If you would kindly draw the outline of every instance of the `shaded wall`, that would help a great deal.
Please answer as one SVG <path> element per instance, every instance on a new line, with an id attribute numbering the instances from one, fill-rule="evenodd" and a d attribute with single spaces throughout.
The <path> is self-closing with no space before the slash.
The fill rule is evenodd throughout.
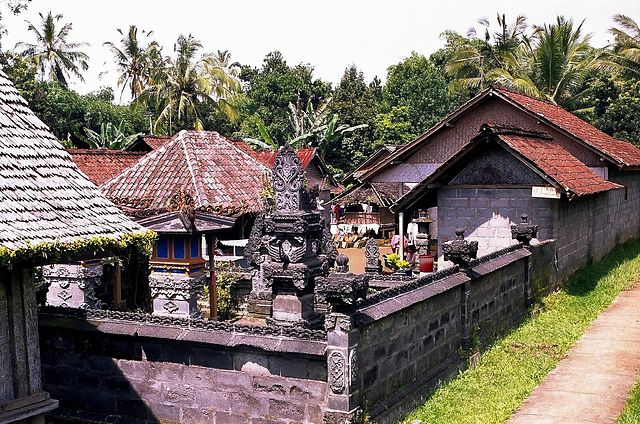
<path id="1" fill-rule="evenodd" d="M 72 417 L 100 418 L 115 414 L 138 419 L 186 423 L 241 423 L 287 422 L 314 423 L 321 422 L 326 402 L 326 342 L 317 340 L 234 332 L 232 326 L 223 327 L 230 331 L 189 327 L 188 322 L 151 322 L 157 318 L 140 314 L 121 314 L 115 319 L 100 310 L 89 316 L 62 314 L 50 307 L 40 318 L 44 384 L 47 389 L 59 397 L 61 408 L 55 415 L 60 419 Z"/>

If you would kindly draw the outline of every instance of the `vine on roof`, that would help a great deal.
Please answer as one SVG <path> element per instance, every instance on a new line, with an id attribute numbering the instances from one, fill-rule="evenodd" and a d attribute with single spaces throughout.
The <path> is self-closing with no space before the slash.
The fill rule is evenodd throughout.
<path id="1" fill-rule="evenodd" d="M 77 240 L 71 243 L 65 243 L 58 241 L 33 244 L 27 238 L 25 247 L 17 249 L 9 249 L 4 246 L 0 246 L 0 268 L 11 269 L 18 264 L 40 265 L 46 263 L 61 263 L 73 255 L 85 255 L 108 256 L 118 252 L 119 257 L 133 254 L 132 248 L 150 257 L 158 234 L 150 230 L 143 234 L 126 234 L 119 238 L 105 237 L 94 237 L 88 240 Z"/>

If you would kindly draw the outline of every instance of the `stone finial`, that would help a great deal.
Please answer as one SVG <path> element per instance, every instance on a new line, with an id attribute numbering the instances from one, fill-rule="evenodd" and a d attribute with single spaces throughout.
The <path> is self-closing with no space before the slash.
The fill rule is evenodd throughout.
<path id="1" fill-rule="evenodd" d="M 336 261 L 336 264 L 335 269 L 336 273 L 347 273 L 349 272 L 349 268 L 348 261 L 349 263 L 349 258 L 348 256 L 343 254 L 339 254 L 336 258 L 335 263 Z"/>
<path id="2" fill-rule="evenodd" d="M 462 268 L 468 268 L 469 262 L 477 257 L 478 241 L 472 241 L 470 242 L 464 239 L 464 234 L 465 230 L 461 228 L 457 228 L 455 232 L 455 240 L 443 243 L 442 248 L 445 260 L 448 260 L 458 265 Z"/>
<path id="3" fill-rule="evenodd" d="M 301 210 L 301 205 L 303 185 L 303 171 L 298 154 L 288 143 L 281 148 L 276 157 L 273 169 L 273 186 L 275 191 L 276 203 L 276 211 L 297 211 Z"/>
<path id="4" fill-rule="evenodd" d="M 521 222 L 517 224 L 511 226 L 512 238 L 517 240 L 525 246 L 529 246 L 531 239 L 536 238 L 538 230 L 538 225 L 534 225 L 529 222 L 528 216 L 525 212 L 521 216 Z"/>

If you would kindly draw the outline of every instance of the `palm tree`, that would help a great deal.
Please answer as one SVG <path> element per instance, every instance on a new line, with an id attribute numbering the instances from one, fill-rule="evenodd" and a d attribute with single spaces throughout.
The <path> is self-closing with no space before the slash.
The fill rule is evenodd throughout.
<path id="1" fill-rule="evenodd" d="M 475 28 L 470 29 L 468 35 L 470 39 L 465 43 L 453 54 L 446 67 L 447 74 L 454 77 L 452 85 L 457 84 L 474 89 L 485 89 L 492 81 L 492 74 L 495 69 L 508 69 L 513 65 L 516 53 L 524 39 L 524 32 L 527 27 L 526 18 L 519 15 L 512 24 L 508 25 L 504 14 L 498 14 L 497 19 L 499 30 L 491 34 L 489 21 L 485 18 L 478 21 L 485 29 L 483 39 L 477 38 L 477 32 Z"/>
<path id="2" fill-rule="evenodd" d="M 158 117 L 154 126 L 158 127 L 168 121 L 170 134 L 173 130 L 174 113 L 181 125 L 186 128 L 188 119 L 193 118 L 193 125 L 196 130 L 202 129 L 202 122 L 199 115 L 197 106 L 199 101 L 206 101 L 208 96 L 203 88 L 198 69 L 201 65 L 195 55 L 202 46 L 201 42 L 189 34 L 189 36 L 180 35 L 174 47 L 176 54 L 175 60 L 168 58 L 163 62 L 158 63 L 161 67 L 164 63 L 164 69 L 158 69 L 156 74 L 151 79 L 149 88 L 143 91 L 141 98 L 145 100 L 155 102 L 158 112 Z"/>
<path id="3" fill-rule="evenodd" d="M 202 73 L 204 77 L 205 86 L 205 90 L 217 103 L 219 108 L 233 121 L 238 118 L 232 105 L 228 100 L 232 98 L 241 91 L 242 86 L 239 78 L 240 68 L 238 63 L 231 63 L 231 54 L 226 50 L 222 51 L 218 50 L 216 54 L 209 54 L 204 56 Z"/>
<path id="4" fill-rule="evenodd" d="M 188 36 L 180 35 L 174 47 L 175 59 L 169 59 L 161 60 L 158 54 L 152 56 L 152 61 L 156 64 L 151 67 L 156 69 L 150 76 L 148 88 L 141 93 L 140 100 L 156 105 L 158 116 L 155 126 L 158 127 L 168 122 L 170 134 L 173 130 L 174 115 L 182 128 L 190 126 L 191 121 L 196 130 L 204 129 L 198 106 L 204 102 L 214 102 L 218 108 L 230 115 L 232 110 L 229 100 L 241 88 L 234 65 L 228 65 L 228 59 L 230 55 L 226 52 L 219 52 L 218 57 L 206 54 L 198 58 L 197 53 L 202 46 L 201 42 L 189 34 Z"/>
<path id="5" fill-rule="evenodd" d="M 491 81 L 533 96 L 544 98 L 560 105 L 564 105 L 570 100 L 574 100 L 581 95 L 578 90 L 589 73 L 601 66 L 601 58 L 589 44 L 591 34 L 581 35 L 582 23 L 575 28 L 572 19 L 567 20 L 562 16 L 558 16 L 556 22 L 550 25 L 534 26 L 533 34 L 529 37 L 524 37 L 523 42 L 517 50 L 513 61 L 508 62 L 505 67 L 494 69 L 491 75 Z"/>
<path id="6" fill-rule="evenodd" d="M 51 81 L 56 81 L 64 87 L 68 86 L 67 79 L 71 73 L 84 82 L 80 70 L 88 70 L 88 55 L 77 49 L 84 47 L 89 47 L 89 43 L 67 43 L 67 38 L 72 28 L 72 23 L 64 24 L 59 31 L 56 27 L 56 22 L 63 18 L 62 13 L 54 16 L 50 10 L 46 16 L 39 12 L 41 23 L 41 29 L 36 28 L 33 24 L 27 21 L 29 30 L 36 35 L 36 44 L 22 42 L 16 43 L 16 48 L 24 48 L 22 54 L 34 63 L 42 77 Z"/>
<path id="7" fill-rule="evenodd" d="M 111 42 L 106 42 L 102 45 L 108 46 L 113 54 L 117 64 L 117 68 L 121 73 L 118 79 L 118 85 L 122 85 L 121 98 L 126 87 L 129 87 L 131 94 L 131 98 L 135 100 L 148 85 L 150 77 L 152 52 L 158 48 L 158 44 L 153 40 L 146 46 L 141 45 L 138 35 L 138 30 L 135 25 L 131 25 L 126 36 L 121 29 L 116 29 L 122 36 L 120 48 Z M 148 37 L 152 35 L 153 31 L 146 32 L 144 30 L 140 33 Z"/>
<path id="8" fill-rule="evenodd" d="M 613 56 L 609 57 L 615 69 L 621 70 L 630 72 L 636 76 L 640 76 L 640 26 L 632 19 L 625 15 L 619 14 L 614 16 L 614 22 L 622 28 L 612 28 L 608 31 L 615 36 L 615 41 L 613 47 Z"/>

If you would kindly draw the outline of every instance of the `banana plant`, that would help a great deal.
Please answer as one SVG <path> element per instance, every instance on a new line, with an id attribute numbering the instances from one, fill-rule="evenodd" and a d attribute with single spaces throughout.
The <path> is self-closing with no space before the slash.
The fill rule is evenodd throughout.
<path id="1" fill-rule="evenodd" d="M 122 150 L 136 139 L 136 138 L 143 133 L 138 133 L 130 135 L 125 135 L 125 125 L 123 120 L 117 127 L 110 122 L 101 124 L 99 133 L 85 127 L 86 137 L 83 137 L 85 142 L 89 144 L 91 148 L 103 148 L 113 150 Z"/>

